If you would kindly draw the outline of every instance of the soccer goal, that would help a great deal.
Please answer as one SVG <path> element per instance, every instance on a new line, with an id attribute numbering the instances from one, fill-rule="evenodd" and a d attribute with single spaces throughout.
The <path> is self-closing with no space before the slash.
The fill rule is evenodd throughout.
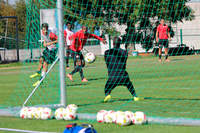
<path id="1" fill-rule="evenodd" d="M 0 16 L 0 59 L 1 63 L 11 62 L 15 61 L 19 61 L 19 48 L 18 31 L 18 20 L 17 16 Z"/>
<path id="2" fill-rule="evenodd" d="M 200 3 L 193 3 L 186 0 L 173 0 L 169 1 L 149 0 L 65 0 L 60 3 L 60 1 L 52 0 L 47 1 L 41 0 L 26 0 L 27 16 L 26 35 L 27 51 L 30 51 L 28 57 L 38 58 L 43 54 L 44 48 L 41 37 L 41 27 L 43 23 L 48 23 L 49 27 L 58 37 L 58 47 L 57 62 L 49 65 L 48 73 L 35 89 L 32 85 L 40 78 L 29 79 L 29 75 L 33 74 L 37 69 L 39 63 L 32 60 L 23 62 L 23 69 L 20 73 L 20 77 L 17 85 L 5 105 L 10 107 L 29 106 L 49 106 L 53 107 L 64 106 L 68 104 L 74 104 L 78 105 L 79 118 L 94 120 L 97 112 L 100 110 L 143 111 L 147 116 L 148 120 L 152 123 L 163 123 L 181 125 L 200 125 L 200 98 L 199 83 L 200 73 L 199 66 L 200 64 L 199 55 L 194 53 L 200 48 L 198 44 L 189 44 L 199 42 L 199 35 L 189 33 L 189 28 L 200 27 L 198 13 L 199 8 L 194 5 Z M 84 57 L 87 52 L 92 52 L 96 60 L 91 63 L 86 61 L 85 67 L 74 67 L 73 55 L 69 55 L 69 69 L 65 67 L 65 60 L 66 52 L 63 32 L 67 28 L 67 24 L 71 24 L 71 31 L 75 34 L 86 27 L 87 33 L 84 39 L 80 41 L 84 45 L 82 51 Z M 193 36 L 196 40 L 193 42 L 189 36 Z M 140 100 L 133 100 L 137 95 Z M 73 83 L 71 80 L 69 74 L 73 76 Z M 116 36 L 121 41 L 115 41 Z M 89 81 L 84 82 L 84 78 Z M 118 43 L 122 46 L 117 47 Z M 86 34 L 81 32 L 80 34 Z"/>

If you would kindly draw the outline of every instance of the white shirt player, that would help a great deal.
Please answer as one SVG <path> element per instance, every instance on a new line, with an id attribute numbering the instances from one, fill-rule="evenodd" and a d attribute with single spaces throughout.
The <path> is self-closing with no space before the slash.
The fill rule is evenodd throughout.
<path id="1" fill-rule="evenodd" d="M 64 30 L 64 34 L 66 38 L 65 42 L 66 40 L 66 46 L 70 46 L 72 42 L 72 40 L 69 40 L 69 36 L 73 35 L 74 33 L 67 28 Z"/>

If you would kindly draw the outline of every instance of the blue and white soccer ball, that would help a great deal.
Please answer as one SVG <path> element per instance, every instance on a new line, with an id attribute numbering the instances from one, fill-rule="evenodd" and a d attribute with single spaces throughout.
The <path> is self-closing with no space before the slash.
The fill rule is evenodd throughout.
<path id="1" fill-rule="evenodd" d="M 86 54 L 85 57 L 85 61 L 88 63 L 93 63 L 95 61 L 96 57 L 94 53 L 90 52 Z"/>

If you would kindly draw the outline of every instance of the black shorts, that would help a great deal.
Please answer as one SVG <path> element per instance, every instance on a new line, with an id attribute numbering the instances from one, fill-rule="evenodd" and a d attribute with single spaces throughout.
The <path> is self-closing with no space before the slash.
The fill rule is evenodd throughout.
<path id="1" fill-rule="evenodd" d="M 47 64 L 50 64 L 54 62 L 56 58 L 57 51 L 57 47 L 56 49 L 49 50 L 47 47 L 43 52 L 43 56 L 42 57 L 44 60 L 45 62 L 46 60 Z"/>
<path id="2" fill-rule="evenodd" d="M 162 48 L 164 45 L 164 48 L 168 48 L 169 47 L 168 43 L 169 45 L 168 40 L 169 39 L 160 39 L 158 43 L 159 44 L 159 48 Z"/>
<path id="3" fill-rule="evenodd" d="M 67 45 L 66 48 L 66 55 L 67 53 L 70 54 L 70 50 L 71 52 L 70 47 L 70 46 Z"/>
<path id="4" fill-rule="evenodd" d="M 76 52 L 72 50 L 70 50 L 71 56 L 74 62 L 75 67 L 77 65 L 75 64 L 79 61 L 81 61 L 81 64 L 83 68 L 85 64 L 83 53 L 82 55 L 82 52 Z"/>

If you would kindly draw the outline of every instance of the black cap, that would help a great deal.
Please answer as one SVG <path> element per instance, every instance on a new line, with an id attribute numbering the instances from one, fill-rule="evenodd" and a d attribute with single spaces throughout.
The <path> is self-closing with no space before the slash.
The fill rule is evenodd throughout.
<path id="1" fill-rule="evenodd" d="M 42 26 L 42 28 L 48 28 L 48 23 L 43 23 Z"/>

